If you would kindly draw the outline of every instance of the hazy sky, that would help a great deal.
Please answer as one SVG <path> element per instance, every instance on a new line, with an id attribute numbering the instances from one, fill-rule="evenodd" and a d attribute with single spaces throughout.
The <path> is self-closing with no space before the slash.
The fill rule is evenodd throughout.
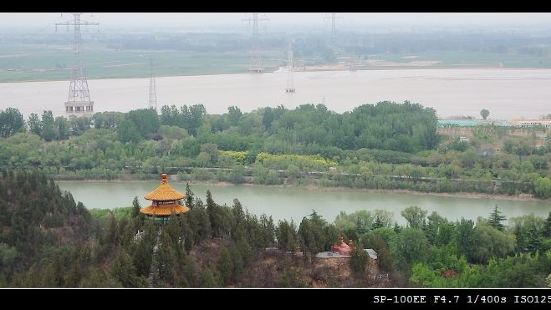
<path id="1" fill-rule="evenodd" d="M 432 25 L 453 26 L 471 26 L 478 25 L 487 26 L 514 25 L 518 27 L 533 25 L 551 24 L 551 13 L 545 13 L 338 13 L 337 23 L 344 27 L 352 27 L 364 25 L 399 26 L 428 26 Z M 251 15 L 244 13 L 91 13 L 83 14 L 83 19 L 98 22 L 105 28 L 172 28 L 177 27 L 184 31 L 208 30 L 225 25 L 235 25 L 235 27 L 246 27 L 247 23 L 242 20 Z M 52 29 L 54 23 L 63 21 L 71 18 L 71 14 L 49 13 L 0 13 L 0 28 L 16 28 L 39 27 L 45 30 Z M 324 17 L 327 13 L 268 13 L 260 15 L 269 19 L 267 24 L 270 28 L 287 27 L 300 24 L 315 27 L 324 25 Z"/>

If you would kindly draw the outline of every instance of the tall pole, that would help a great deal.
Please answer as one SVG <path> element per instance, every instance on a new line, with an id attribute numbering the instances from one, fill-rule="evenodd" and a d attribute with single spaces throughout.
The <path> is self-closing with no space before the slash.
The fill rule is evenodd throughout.
<path id="1" fill-rule="evenodd" d="M 331 13 L 331 26 L 332 28 L 331 33 L 333 40 L 336 36 L 336 22 L 335 24 L 336 18 L 336 13 Z"/>
<path id="2" fill-rule="evenodd" d="M 72 13 L 73 16 L 73 20 L 55 24 L 57 32 L 58 26 L 73 26 L 74 30 L 73 48 L 74 56 L 74 64 L 72 68 L 72 76 L 69 87 L 68 99 L 65 103 L 65 111 L 70 114 L 77 113 L 93 113 L 93 106 L 94 102 L 90 100 L 90 94 L 87 81 L 86 72 L 80 56 L 82 40 L 81 31 L 81 26 L 98 26 L 100 23 L 94 23 L 81 20 L 81 13 Z"/>
<path id="3" fill-rule="evenodd" d="M 292 42 L 289 42 L 288 51 L 288 72 L 287 85 L 286 92 L 289 93 L 294 93 L 295 91 L 293 75 L 294 68 L 294 64 Z"/>
<path id="4" fill-rule="evenodd" d="M 149 108 L 153 109 L 157 112 L 157 103 L 156 88 L 156 84 L 155 77 L 153 73 L 153 62 L 151 58 L 150 61 L 150 73 L 149 94 Z"/>

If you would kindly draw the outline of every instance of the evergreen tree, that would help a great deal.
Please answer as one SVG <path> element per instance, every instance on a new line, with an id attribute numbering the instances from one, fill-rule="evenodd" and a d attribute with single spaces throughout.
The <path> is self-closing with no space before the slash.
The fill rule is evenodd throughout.
<path id="1" fill-rule="evenodd" d="M 528 240 L 527 247 L 528 251 L 533 252 L 537 251 L 541 249 L 542 241 L 541 235 L 539 231 L 535 228 L 537 227 L 532 226 L 528 231 Z"/>
<path id="2" fill-rule="evenodd" d="M 185 205 L 191 209 L 193 209 L 194 201 L 194 194 L 191 189 L 189 182 L 186 182 L 186 192 Z"/>
<path id="3" fill-rule="evenodd" d="M 217 268 L 219 273 L 221 277 L 222 282 L 226 285 L 229 283 L 233 275 L 234 267 L 233 260 L 232 262 L 232 257 L 229 251 L 226 247 L 223 247 L 220 252 L 220 254 L 217 263 Z"/>
<path id="4" fill-rule="evenodd" d="M 132 217 L 136 217 L 140 215 L 140 211 L 141 207 L 138 200 L 137 196 L 135 196 L 132 203 Z"/>
<path id="5" fill-rule="evenodd" d="M 201 287 L 202 281 L 200 269 L 194 260 L 190 256 L 186 255 L 180 260 L 179 266 L 183 266 L 183 271 L 182 278 L 186 283 L 186 287 Z"/>
<path id="6" fill-rule="evenodd" d="M 200 287 L 205 288 L 210 288 L 219 287 L 219 283 L 215 275 L 212 270 L 208 267 L 204 267 L 202 272 L 201 273 L 201 283 Z"/>
<path id="7" fill-rule="evenodd" d="M 367 264 L 369 257 L 366 251 L 360 247 L 355 247 L 352 252 L 350 260 L 350 265 L 353 271 L 357 276 L 361 275 L 365 272 Z"/>
<path id="8" fill-rule="evenodd" d="M 551 211 L 546 219 L 543 231 L 543 235 L 547 237 L 551 237 Z"/>
<path id="9" fill-rule="evenodd" d="M 393 228 L 394 232 L 399 233 L 401 232 L 402 228 L 402 227 L 397 224 L 399 223 L 395 223 Z"/>
<path id="10" fill-rule="evenodd" d="M 286 220 L 279 222 L 276 232 L 278 248 L 285 251 L 289 251 L 294 252 L 298 245 L 298 238 L 297 234 L 296 227 L 293 221 L 289 222 Z"/>
<path id="11" fill-rule="evenodd" d="M 191 229 L 194 232 L 193 237 L 194 241 L 192 243 L 197 244 L 201 241 L 211 238 L 212 234 L 212 230 L 209 216 L 202 202 L 199 198 L 195 203 L 195 207 L 188 213 L 189 217 L 189 221 Z"/>
<path id="12" fill-rule="evenodd" d="M 488 220 L 489 225 L 501 231 L 505 230 L 504 229 L 504 225 L 501 223 L 506 220 L 506 216 L 501 215 L 501 211 L 498 210 L 498 206 L 496 204 L 494 210 L 490 215 L 490 216 Z"/>
<path id="13" fill-rule="evenodd" d="M 384 224 L 381 219 L 380 216 L 376 216 L 375 220 L 372 226 L 373 231 L 375 229 L 384 227 Z"/>
<path id="14" fill-rule="evenodd" d="M 144 279 L 137 276 L 135 266 L 134 266 L 130 257 L 127 253 L 123 251 L 119 255 L 112 265 L 111 272 L 112 276 L 121 283 L 123 287 L 144 287 L 145 283 Z"/>
<path id="15" fill-rule="evenodd" d="M 379 267 L 383 270 L 389 272 L 393 270 L 393 259 L 388 246 L 384 239 L 377 234 L 374 234 L 370 236 L 368 244 L 377 254 L 377 262 Z"/>
<path id="16" fill-rule="evenodd" d="M 165 229 L 161 230 L 160 243 L 157 250 L 156 255 L 156 261 L 158 268 L 159 275 L 159 279 L 166 283 L 169 286 L 174 286 L 175 275 L 177 258 L 176 251 L 177 245 L 173 243 L 172 236 Z"/>

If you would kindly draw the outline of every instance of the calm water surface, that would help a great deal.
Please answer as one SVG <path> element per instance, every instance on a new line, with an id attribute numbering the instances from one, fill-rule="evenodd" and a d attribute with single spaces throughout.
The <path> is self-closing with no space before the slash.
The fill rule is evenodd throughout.
<path id="1" fill-rule="evenodd" d="M 252 213 L 259 215 L 263 213 L 273 216 L 274 220 L 285 219 L 292 219 L 298 221 L 315 210 L 329 221 L 333 221 L 341 210 L 349 213 L 359 210 L 370 210 L 383 209 L 393 212 L 395 218 L 400 224 L 405 222 L 400 215 L 400 211 L 409 206 L 416 205 L 431 212 L 436 211 L 446 218 L 454 220 L 462 217 L 475 220 L 478 216 L 487 217 L 497 203 L 507 217 L 521 216 L 532 213 L 538 216 L 545 217 L 551 212 L 551 203 L 540 201 L 516 201 L 475 198 L 466 198 L 446 197 L 401 193 L 375 193 L 359 191 L 351 191 L 309 190 L 292 187 L 288 188 L 250 185 L 228 185 L 192 184 L 192 189 L 204 202 L 206 190 L 210 189 L 214 200 L 218 203 L 231 205 L 234 198 L 238 198 L 244 207 Z M 81 201 L 89 208 L 113 208 L 130 206 L 133 198 L 137 195 L 143 205 L 147 203 L 143 196 L 158 186 L 158 181 L 84 182 L 57 181 L 61 188 L 70 191 L 76 201 Z M 170 183 L 179 192 L 185 192 L 185 183 L 174 182 Z"/>
<path id="2" fill-rule="evenodd" d="M 287 73 L 282 71 L 260 74 L 235 74 L 169 77 L 157 78 L 158 105 L 204 104 L 209 113 L 225 113 L 229 106 L 235 105 L 248 112 L 259 107 L 283 105 L 290 108 L 307 103 L 325 103 L 329 109 L 338 112 L 348 111 L 361 104 L 390 100 L 400 102 L 407 100 L 435 108 L 440 116 L 463 115 L 478 116 L 481 108 L 489 109 L 493 118 L 537 117 L 551 112 L 551 69 L 403 69 L 350 71 L 295 72 L 296 94 L 285 94 Z M 48 82 L 0 83 L 0 109 L 16 107 L 26 115 L 48 109 L 59 115 L 63 113 L 69 85 L 67 81 Z M 96 112 L 109 111 L 125 112 L 134 109 L 147 107 L 149 80 L 141 78 L 131 79 L 111 79 L 89 80 L 89 85 Z"/>

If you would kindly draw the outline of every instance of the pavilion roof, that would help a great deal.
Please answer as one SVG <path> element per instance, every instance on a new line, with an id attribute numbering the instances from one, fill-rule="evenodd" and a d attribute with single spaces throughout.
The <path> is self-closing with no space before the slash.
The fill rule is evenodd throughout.
<path id="1" fill-rule="evenodd" d="M 173 189 L 168 183 L 167 176 L 166 174 L 161 174 L 161 184 L 153 191 L 147 194 L 144 198 L 148 200 L 161 201 L 173 201 L 183 199 L 185 195 Z"/>
<path id="2" fill-rule="evenodd" d="M 152 216 L 170 216 L 172 213 L 177 214 L 181 214 L 189 211 L 190 209 L 188 207 L 176 204 L 172 204 L 170 205 L 155 206 L 153 205 L 140 209 L 141 213 Z"/>

